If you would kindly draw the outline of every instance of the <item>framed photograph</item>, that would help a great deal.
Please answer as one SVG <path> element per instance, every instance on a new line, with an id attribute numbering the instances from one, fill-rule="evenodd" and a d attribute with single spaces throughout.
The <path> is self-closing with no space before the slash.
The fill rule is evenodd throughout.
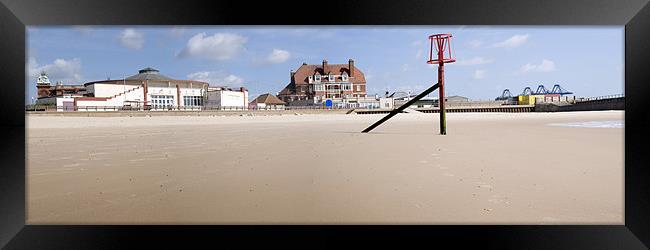
<path id="1" fill-rule="evenodd" d="M 646 249 L 650 242 L 646 139 L 648 119 L 644 97 L 648 83 L 650 12 L 647 0 L 578 2 L 487 1 L 368 1 L 313 3 L 253 3 L 235 2 L 60 1 L 54 2 L 0 0 L 0 78 L 5 84 L 1 93 L 4 135 L 2 151 L 0 245 L 9 249 L 58 248 L 125 248 L 137 243 L 166 247 L 219 241 L 276 242 L 298 239 L 349 239 L 383 243 L 414 243 L 485 248 Z"/>

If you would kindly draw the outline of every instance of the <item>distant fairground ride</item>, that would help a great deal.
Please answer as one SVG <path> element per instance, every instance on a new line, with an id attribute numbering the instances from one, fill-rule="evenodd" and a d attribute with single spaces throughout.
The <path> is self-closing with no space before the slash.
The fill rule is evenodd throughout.
<path id="1" fill-rule="evenodd" d="M 540 84 L 534 92 L 530 87 L 526 87 L 519 96 L 540 95 L 569 95 L 574 93 L 562 88 L 559 84 L 555 84 L 550 91 L 542 85 Z M 514 97 L 511 93 L 509 89 L 505 89 L 499 97 L 495 98 L 495 100 L 508 100 Z"/>

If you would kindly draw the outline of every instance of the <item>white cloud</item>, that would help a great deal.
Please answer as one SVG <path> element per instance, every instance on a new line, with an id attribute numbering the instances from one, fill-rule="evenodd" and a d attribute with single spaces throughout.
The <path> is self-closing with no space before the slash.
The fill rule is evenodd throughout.
<path id="1" fill-rule="evenodd" d="M 473 40 L 467 43 L 467 45 L 471 48 L 477 48 L 482 47 L 480 46 L 484 43 L 481 41 L 477 40 Z"/>
<path id="2" fill-rule="evenodd" d="M 291 56 L 290 52 L 289 52 L 285 50 L 277 49 L 273 49 L 271 53 L 265 58 L 265 63 L 276 64 L 286 62 Z"/>
<path id="3" fill-rule="evenodd" d="M 244 79 L 238 76 L 231 74 L 229 74 L 223 71 L 200 71 L 202 72 L 197 72 L 187 75 L 188 79 L 200 81 L 207 82 L 211 85 L 220 86 L 236 86 L 240 85 L 244 83 Z"/>
<path id="4" fill-rule="evenodd" d="M 521 73 L 534 72 L 550 72 L 555 70 L 555 64 L 552 60 L 543 59 L 541 63 L 539 64 L 533 64 L 529 63 L 521 67 L 519 72 Z"/>
<path id="5" fill-rule="evenodd" d="M 472 77 L 474 79 L 481 79 L 485 78 L 486 72 L 486 70 L 475 70 Z"/>
<path id="6" fill-rule="evenodd" d="M 128 28 L 128 29 L 123 30 L 118 37 L 121 44 L 126 47 L 132 49 L 140 49 L 143 47 L 144 43 L 144 34 L 135 30 L 135 29 Z"/>
<path id="7" fill-rule="evenodd" d="M 522 45 L 528 41 L 529 36 L 530 35 L 527 34 L 523 35 L 515 35 L 501 42 L 500 42 L 493 44 L 493 47 L 502 48 L 512 48 L 517 47 Z"/>
<path id="8" fill-rule="evenodd" d="M 482 57 L 475 57 L 468 59 L 460 60 L 459 59 L 457 64 L 463 66 L 479 65 L 491 63 L 494 61 L 491 59 L 486 59 Z"/>
<path id="9" fill-rule="evenodd" d="M 203 58 L 213 60 L 221 61 L 230 59 L 237 55 L 244 48 L 244 44 L 247 42 L 247 38 L 244 37 L 237 34 L 229 33 L 217 33 L 211 36 L 206 36 L 205 32 L 196 35 L 189 39 L 185 48 L 182 49 L 176 56 L 181 58 L 194 57 Z"/>
<path id="10" fill-rule="evenodd" d="M 50 80 L 52 84 L 59 81 L 65 84 L 79 84 L 82 82 L 83 78 L 81 74 L 81 60 L 77 58 L 69 59 L 71 60 L 59 59 L 55 59 L 52 63 L 44 65 L 39 65 L 34 57 L 30 57 L 28 61 L 28 75 L 30 82 L 35 83 L 35 79 L 40 75 L 41 71 L 45 71 L 47 73 Z"/>

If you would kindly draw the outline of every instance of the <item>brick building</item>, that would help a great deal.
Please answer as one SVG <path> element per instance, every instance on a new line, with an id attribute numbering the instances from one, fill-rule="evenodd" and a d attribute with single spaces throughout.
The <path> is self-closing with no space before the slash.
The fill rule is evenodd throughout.
<path id="1" fill-rule="evenodd" d="M 60 82 L 58 82 L 54 85 L 52 85 L 45 71 L 40 73 L 40 74 L 37 80 L 37 97 L 40 98 L 51 97 L 55 96 L 74 95 L 81 96 L 86 94 L 86 90 L 85 86 L 81 85 L 64 85 Z"/>
<path id="2" fill-rule="evenodd" d="M 366 97 L 366 81 L 363 72 L 354 66 L 354 62 L 351 58 L 347 64 L 328 64 L 328 60 L 323 60 L 322 65 L 309 65 L 304 63 L 295 71 L 291 71 L 290 76 L 290 83 L 282 90 L 278 94 L 278 98 L 291 105 L 296 103 L 305 104 L 317 104 L 329 99 L 337 99 L 360 98 Z"/>

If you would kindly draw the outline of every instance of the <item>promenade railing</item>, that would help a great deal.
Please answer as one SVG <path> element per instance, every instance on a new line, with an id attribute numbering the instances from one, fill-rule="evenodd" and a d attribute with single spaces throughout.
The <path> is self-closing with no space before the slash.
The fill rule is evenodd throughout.
<path id="1" fill-rule="evenodd" d="M 106 112 L 129 111 L 140 111 L 163 112 L 186 111 L 254 111 L 291 110 L 338 110 L 355 108 L 348 106 L 335 106 L 331 107 L 319 106 L 295 106 L 273 105 L 262 107 L 227 106 L 216 107 L 196 106 L 143 106 L 72 106 L 39 105 L 38 105 L 25 105 L 25 111 L 30 112 Z M 371 108 L 379 108 L 377 107 L 368 107 Z"/>
<path id="2" fill-rule="evenodd" d="M 576 101 L 579 102 L 592 101 L 596 100 L 615 99 L 619 98 L 623 98 L 626 96 L 623 94 L 617 94 L 613 95 L 609 95 L 592 97 L 580 98 L 576 98 Z"/>

